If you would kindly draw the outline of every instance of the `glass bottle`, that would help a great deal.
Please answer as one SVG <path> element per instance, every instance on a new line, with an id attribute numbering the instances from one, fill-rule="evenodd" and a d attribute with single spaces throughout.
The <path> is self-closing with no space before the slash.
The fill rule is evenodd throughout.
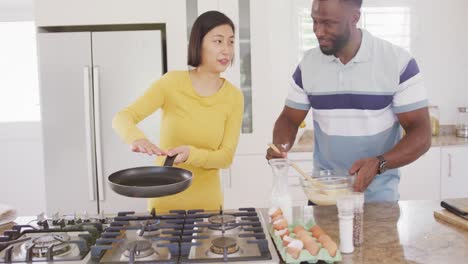
<path id="1" fill-rule="evenodd" d="M 273 174 L 273 190 L 272 188 L 270 203 L 271 201 L 271 207 L 279 207 L 283 212 L 283 214 L 288 222 L 288 224 L 292 224 L 293 219 L 292 204 L 292 199 L 288 189 L 288 181 L 289 161 L 286 159 L 273 159 L 269 160 L 269 166 L 271 166 Z"/>
<path id="2" fill-rule="evenodd" d="M 458 113 L 456 129 L 456 136 L 459 137 L 463 137 L 468 138 L 468 107 L 458 107 Z"/>
<path id="3" fill-rule="evenodd" d="M 431 130 L 432 136 L 437 136 L 439 135 L 440 125 L 439 121 L 440 119 L 440 112 L 438 106 L 432 105 L 430 107 L 429 105 L 429 110 L 431 125 Z"/>

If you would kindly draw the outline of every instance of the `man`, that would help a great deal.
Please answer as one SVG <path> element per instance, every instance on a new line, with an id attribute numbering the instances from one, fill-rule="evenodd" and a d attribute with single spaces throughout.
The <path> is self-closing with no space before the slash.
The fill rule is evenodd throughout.
<path id="1" fill-rule="evenodd" d="M 348 169 L 350 174 L 357 173 L 354 187 L 356 191 L 365 191 L 366 201 L 397 201 L 399 197 L 398 191 L 399 175 L 398 168 L 414 161 L 429 149 L 431 142 L 430 122 L 425 91 L 416 61 L 408 52 L 390 43 L 372 36 L 368 31 L 357 28 L 362 0 L 314 0 L 312 6 L 313 30 L 319 42 L 319 48 L 312 49 L 307 52 L 295 70 L 285 107 L 275 123 L 273 134 L 273 143 L 278 147 L 287 146 L 280 155 L 271 149 L 267 150 L 267 159 L 285 157 L 295 139 L 298 128 L 311 108 L 314 121 L 314 166 L 318 169 Z M 401 138 L 400 124 L 407 133 Z"/>

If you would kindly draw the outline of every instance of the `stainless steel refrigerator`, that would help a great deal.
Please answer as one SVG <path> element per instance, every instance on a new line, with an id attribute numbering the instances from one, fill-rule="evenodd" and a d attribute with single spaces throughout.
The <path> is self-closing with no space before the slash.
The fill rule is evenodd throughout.
<path id="1" fill-rule="evenodd" d="M 114 171 L 136 166 L 153 165 L 154 158 L 146 155 L 133 153 L 128 146 L 116 135 L 111 126 L 113 116 L 121 109 L 143 94 L 148 87 L 163 74 L 165 68 L 164 31 L 158 30 L 141 30 L 117 31 L 47 32 L 38 33 L 38 42 L 39 64 L 45 171 L 47 212 L 74 213 L 81 214 L 86 211 L 91 215 L 99 211 L 112 212 L 127 210 L 141 211 L 146 209 L 146 199 L 123 197 L 112 192 L 107 183 L 107 177 Z M 160 111 L 155 113 L 139 124 L 149 138 L 156 142 L 159 137 Z"/>

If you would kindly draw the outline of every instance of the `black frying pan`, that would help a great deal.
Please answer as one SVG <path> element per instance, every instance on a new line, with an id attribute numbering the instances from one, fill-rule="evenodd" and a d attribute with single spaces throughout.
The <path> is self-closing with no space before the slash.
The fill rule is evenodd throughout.
<path id="1" fill-rule="evenodd" d="M 184 169 L 173 167 L 172 166 L 176 156 L 170 157 L 168 156 L 163 166 L 140 167 L 127 169 L 115 172 L 108 177 L 108 181 L 112 190 L 121 195 L 132 197 L 138 197 L 147 198 L 167 196 L 181 192 L 188 188 L 191 184 L 192 180 L 192 172 Z"/>

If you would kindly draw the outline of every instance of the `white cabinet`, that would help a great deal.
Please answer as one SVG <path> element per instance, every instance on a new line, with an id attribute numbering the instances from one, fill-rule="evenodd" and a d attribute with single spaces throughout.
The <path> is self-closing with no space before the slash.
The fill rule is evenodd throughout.
<path id="1" fill-rule="evenodd" d="M 160 77 L 163 71 L 161 31 L 157 30 L 138 30 L 132 31 L 38 33 L 38 44 L 43 135 L 47 210 L 48 214 L 58 211 L 65 212 L 72 206 L 76 213 L 81 213 L 85 210 L 92 214 L 100 209 L 109 212 L 128 210 L 146 210 L 146 199 L 127 198 L 116 194 L 108 188 L 107 176 L 113 172 L 126 168 L 153 164 L 153 159 L 143 155 L 139 156 L 131 152 L 128 146 L 121 141 L 111 127 L 112 117 L 121 109 L 133 101 L 145 91 L 152 81 Z M 140 126 L 150 138 L 159 136 L 159 117 L 155 115 L 142 122 Z"/>
<path id="2" fill-rule="evenodd" d="M 441 156 L 439 147 L 432 147 L 422 156 L 416 161 L 401 168 L 401 174 L 399 186 L 400 200 L 440 200 L 441 189 L 440 188 L 440 160 Z"/>
<path id="3" fill-rule="evenodd" d="M 468 198 L 468 146 L 455 146 L 453 147 L 441 147 L 441 159 L 442 163 L 441 174 L 441 199 L 452 198 Z"/>
<path id="4" fill-rule="evenodd" d="M 430 150 L 417 160 L 401 169 L 401 178 L 399 187 L 401 200 L 418 200 L 422 199 L 431 200 L 437 200 L 451 198 L 468 197 L 468 146 L 462 146 L 431 147 Z"/>
<path id="5" fill-rule="evenodd" d="M 230 168 L 230 173 L 227 175 L 223 175 L 224 203 L 224 208 L 255 207 L 268 207 L 269 205 L 270 194 L 272 189 L 273 178 L 271 169 L 264 155 L 262 156 L 256 155 L 254 156 L 236 156 Z"/>
<path id="6" fill-rule="evenodd" d="M 288 37 L 277 32 L 280 26 L 283 32 L 289 32 L 290 28 L 282 22 L 289 21 L 279 11 L 283 5 L 287 5 L 287 1 L 251 0 L 197 0 L 198 14 L 211 10 L 219 10 L 231 18 L 236 28 L 235 52 L 234 63 L 223 75 L 232 83 L 241 89 L 244 94 L 245 106 L 243 130 L 237 150 L 237 155 L 264 155 L 266 144 L 270 141 L 274 123 L 284 105 L 290 78 L 293 71 L 292 67 L 285 66 L 285 61 L 289 61 L 291 56 L 284 51 L 283 47 L 289 47 Z"/>
<path id="7" fill-rule="evenodd" d="M 97 193 L 94 183 L 93 166 L 88 163 L 91 154 L 86 148 L 88 135 L 86 130 L 84 88 L 88 80 L 83 75 L 86 66 L 91 65 L 91 45 L 89 32 L 78 32 L 73 33 L 51 34 L 38 34 L 38 48 L 40 77 L 41 107 L 43 134 L 46 199 L 47 209 L 49 213 L 59 210 L 68 210 L 72 204 L 80 213 L 84 211 L 97 212 Z"/>
<path id="8" fill-rule="evenodd" d="M 236 156 L 229 170 L 224 170 L 221 172 L 224 192 L 224 208 L 253 207 L 268 207 L 273 184 L 273 178 L 272 171 L 264 155 L 249 155 L 245 156 Z M 290 168 L 288 178 L 289 190 L 293 201 L 293 205 L 307 205 L 307 199 L 299 184 L 299 176 L 293 168 Z M 305 153 L 290 153 L 289 158 L 297 163 L 305 171 L 311 171 L 312 165 L 312 153 L 309 152 Z"/>

